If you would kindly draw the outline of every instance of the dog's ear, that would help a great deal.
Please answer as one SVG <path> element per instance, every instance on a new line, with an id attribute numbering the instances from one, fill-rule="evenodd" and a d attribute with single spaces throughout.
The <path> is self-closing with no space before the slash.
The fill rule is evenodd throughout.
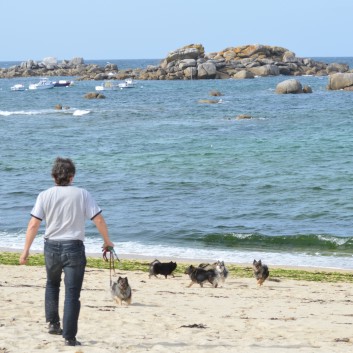
<path id="1" fill-rule="evenodd" d="M 254 266 L 256 264 L 256 260 L 254 258 L 253 262 Z"/>

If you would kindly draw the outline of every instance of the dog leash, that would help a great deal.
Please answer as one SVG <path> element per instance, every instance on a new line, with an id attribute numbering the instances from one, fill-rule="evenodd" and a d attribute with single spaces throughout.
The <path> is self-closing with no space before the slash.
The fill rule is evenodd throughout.
<path id="1" fill-rule="evenodd" d="M 102 249 L 103 253 L 103 257 L 104 261 L 108 262 L 109 260 L 110 276 L 110 287 L 112 284 L 112 269 L 113 271 L 115 276 L 115 261 L 114 263 L 115 257 L 120 263 L 120 260 L 117 255 L 113 247 L 112 246 L 104 247 L 103 245 Z M 109 259 L 108 261 L 107 254 L 109 251 Z"/>

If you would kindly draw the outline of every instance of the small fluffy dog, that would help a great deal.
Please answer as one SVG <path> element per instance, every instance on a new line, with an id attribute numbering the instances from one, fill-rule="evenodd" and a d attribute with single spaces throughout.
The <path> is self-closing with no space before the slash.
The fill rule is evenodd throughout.
<path id="1" fill-rule="evenodd" d="M 202 263 L 198 266 L 206 270 L 213 269 L 219 274 L 220 280 L 223 284 L 224 283 L 226 278 L 227 278 L 229 272 L 224 263 L 224 261 L 222 261 L 218 260 L 218 261 L 212 264 L 206 263 Z"/>
<path id="2" fill-rule="evenodd" d="M 156 259 L 152 262 L 150 264 L 149 273 L 149 277 L 150 279 L 152 275 L 153 276 L 157 277 L 157 275 L 164 275 L 166 279 L 169 274 L 173 277 L 174 277 L 173 271 L 177 268 L 177 263 L 171 261 L 167 263 L 163 263 Z"/>
<path id="3" fill-rule="evenodd" d="M 127 304 L 131 304 L 132 293 L 131 288 L 128 282 L 128 278 L 126 277 L 124 278 L 119 276 L 117 280 L 112 283 L 111 288 L 111 293 L 113 298 L 116 302 L 116 303 L 120 305 L 124 302 Z"/>
<path id="4" fill-rule="evenodd" d="M 190 266 L 186 268 L 185 273 L 189 275 L 191 282 L 189 286 L 187 287 L 191 287 L 194 283 L 198 283 L 202 287 L 203 287 L 203 283 L 207 281 L 212 284 L 212 286 L 216 288 L 218 284 L 220 277 L 219 273 L 214 269 L 212 268 L 207 269 L 200 267 L 196 267 L 192 265 L 190 265 Z"/>
<path id="5" fill-rule="evenodd" d="M 262 265 L 261 259 L 258 261 L 257 262 L 254 258 L 253 265 L 253 272 L 255 277 L 257 281 L 257 284 L 261 286 L 264 282 L 269 276 L 269 270 L 267 265 L 263 264 Z"/>

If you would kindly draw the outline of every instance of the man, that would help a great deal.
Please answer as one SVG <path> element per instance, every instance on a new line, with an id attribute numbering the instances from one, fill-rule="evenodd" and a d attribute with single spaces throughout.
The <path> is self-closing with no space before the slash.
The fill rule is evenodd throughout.
<path id="1" fill-rule="evenodd" d="M 26 264 L 29 256 L 29 251 L 34 239 L 37 234 L 42 220 L 47 224 L 44 236 L 44 252 L 47 276 L 45 295 L 45 310 L 46 320 L 49 324 L 49 333 L 62 335 L 65 340 L 65 345 L 71 346 L 82 345 L 76 338 L 78 327 L 78 321 L 80 309 L 80 296 L 86 264 L 86 259 L 84 243 L 85 235 L 85 223 L 87 219 L 92 220 L 103 238 L 104 247 L 115 247 L 109 237 L 106 223 L 96 202 L 87 190 L 72 186 L 76 170 L 74 164 L 70 159 L 57 157 L 54 163 L 51 174 L 55 182 L 55 186 L 41 192 L 38 196 L 31 213 L 31 218 L 28 224 L 24 248 L 19 260 L 20 264 Z M 62 272 L 64 272 L 65 294 L 63 322 L 63 329 L 61 329 L 59 312 L 59 293 Z"/>

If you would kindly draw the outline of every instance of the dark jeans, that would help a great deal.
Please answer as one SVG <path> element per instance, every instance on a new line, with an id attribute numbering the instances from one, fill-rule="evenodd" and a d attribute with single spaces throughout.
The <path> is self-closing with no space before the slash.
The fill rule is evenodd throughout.
<path id="1" fill-rule="evenodd" d="M 72 339 L 76 337 L 78 326 L 78 321 L 80 309 L 80 296 L 84 275 L 86 263 L 85 247 L 82 241 L 77 240 L 57 242 L 57 241 L 46 240 L 44 244 L 44 251 L 47 275 L 47 280 L 45 294 L 45 309 L 46 321 L 50 323 L 56 323 L 60 321 L 59 310 L 59 296 L 62 271 L 64 271 L 65 294 L 63 324 L 63 337 L 66 339 Z"/>

